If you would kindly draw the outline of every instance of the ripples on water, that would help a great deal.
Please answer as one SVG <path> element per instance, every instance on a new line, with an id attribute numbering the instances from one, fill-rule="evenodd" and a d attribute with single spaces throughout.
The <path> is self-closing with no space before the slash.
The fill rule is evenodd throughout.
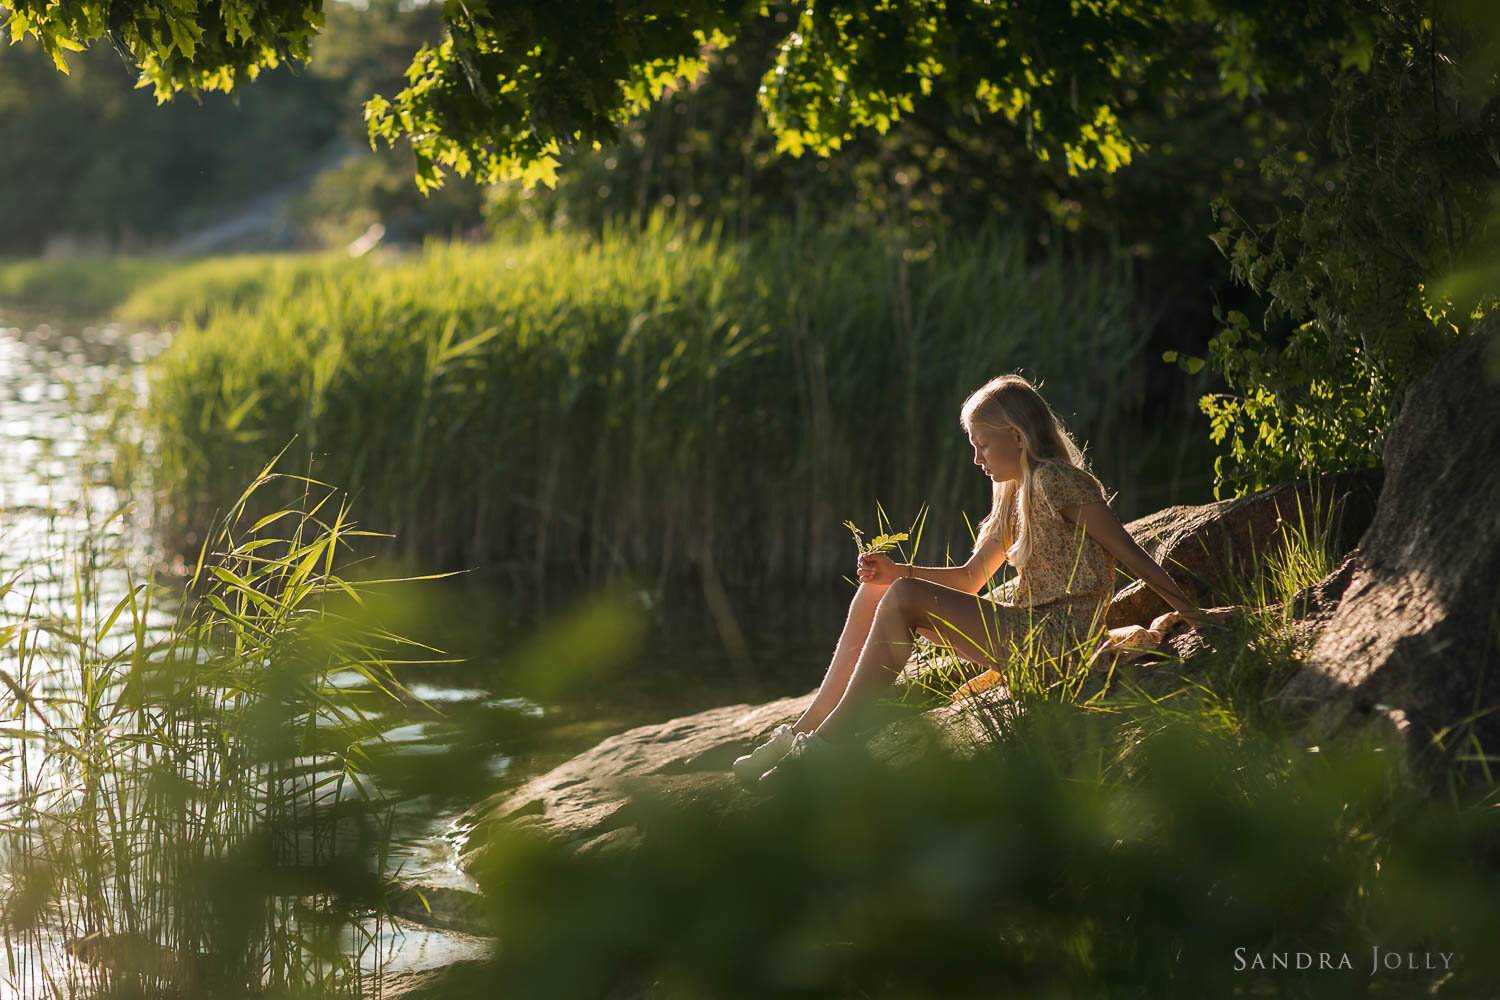
<path id="1" fill-rule="evenodd" d="M 150 565 L 149 534 L 144 528 L 150 510 L 139 509 L 109 521 L 109 517 L 131 498 L 118 488 L 114 478 L 115 444 L 104 432 L 112 417 L 89 404 L 106 392 L 140 396 L 145 390 L 144 362 L 166 343 L 163 333 L 127 332 L 118 326 L 89 327 L 74 335 L 42 323 L 31 330 L 5 325 L 0 316 L 0 473 L 0 568 L 12 575 L 25 567 L 40 575 L 37 590 L 6 596 L 4 609 L 14 611 L 18 601 L 34 599 L 48 609 L 63 595 L 55 588 L 70 583 L 56 564 L 60 553 L 82 546 L 110 558 L 98 594 L 125 592 L 124 567 Z"/>
<path id="2" fill-rule="evenodd" d="M 0 539 L 0 627 L 36 620 L 76 620 L 80 613 L 99 621 L 98 606 L 127 592 L 127 565 L 148 565 L 138 510 L 109 518 L 126 500 L 113 478 L 114 449 L 101 437 L 109 419 L 86 405 L 104 392 L 144 392 L 144 363 L 163 343 L 160 334 L 128 333 L 116 326 L 90 327 L 75 335 L 45 324 L 28 327 L 9 325 L 0 318 Z M 0 669 L 22 689 L 41 699 L 69 697 L 69 679 L 55 659 L 50 669 L 38 656 L 24 657 L 14 636 L 0 653 Z M 12 819 L 27 780 L 47 767 L 45 747 L 40 740 L 8 738 L 0 767 L 0 793 L 6 822 Z M 17 956 L 14 981 L 0 982 L 0 995 L 27 996 L 41 965 L 68 978 L 70 960 L 57 941 L 45 936 L 30 943 L 44 953 Z M 22 714 L 13 696 L 4 700 L 6 724 L 32 730 L 41 723 Z M 156 625 L 166 624 L 166 612 L 158 611 Z"/>
<path id="3" fill-rule="evenodd" d="M 30 328 L 8 325 L 0 315 L 0 526 L 0 587 L 10 585 L 0 599 L 0 623 L 47 619 L 98 621 L 127 593 L 134 578 L 156 558 L 149 544 L 149 509 L 130 505 L 131 497 L 116 481 L 116 449 L 120 439 L 106 433 L 112 416 L 92 405 L 106 392 L 137 398 L 145 391 L 145 362 L 165 345 L 164 333 L 130 332 L 113 325 L 86 327 L 77 335 L 43 323 Z M 17 652 L 9 643 L 0 657 L 12 679 L 29 681 L 38 695 L 70 694 L 67 676 L 15 677 Z M 171 624 L 170 610 L 156 607 L 147 623 L 158 630 Z M 0 788 L 14 792 L 14 766 L 0 770 Z M 34 763 L 40 748 L 26 744 Z"/>

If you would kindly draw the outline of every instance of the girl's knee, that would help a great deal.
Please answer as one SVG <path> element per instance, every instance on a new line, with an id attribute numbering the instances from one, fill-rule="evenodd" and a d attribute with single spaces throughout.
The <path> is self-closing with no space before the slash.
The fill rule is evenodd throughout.
<path id="1" fill-rule="evenodd" d="M 907 613 L 915 611 L 919 606 L 925 592 L 929 591 L 933 585 L 914 578 L 901 578 L 889 585 L 881 599 L 882 606 L 888 605 Z"/>

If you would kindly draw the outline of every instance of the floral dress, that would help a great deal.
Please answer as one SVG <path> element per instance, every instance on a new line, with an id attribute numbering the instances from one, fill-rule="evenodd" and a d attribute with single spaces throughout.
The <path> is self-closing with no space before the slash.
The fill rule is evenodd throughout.
<path id="1" fill-rule="evenodd" d="M 1030 652 L 1028 659 L 1056 662 L 1079 655 L 1087 658 L 1097 640 L 1114 587 L 1115 563 L 1113 556 L 1085 532 L 1082 525 L 1069 523 L 1060 512 L 1068 506 L 1106 501 L 1096 480 L 1082 470 L 1062 462 L 1050 461 L 1039 464 L 1032 472 L 1030 504 L 1031 553 L 1028 562 L 1020 568 L 1008 601 L 994 606 L 998 635 L 1004 648 L 996 650 L 997 658 L 1013 660 Z M 1016 537 L 1020 522 L 1016 505 L 1010 512 L 1012 537 Z"/>

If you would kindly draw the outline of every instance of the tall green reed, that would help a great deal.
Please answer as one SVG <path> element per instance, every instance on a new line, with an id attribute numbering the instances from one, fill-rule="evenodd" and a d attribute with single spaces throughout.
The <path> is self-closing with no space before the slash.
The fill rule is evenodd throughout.
<path id="1" fill-rule="evenodd" d="M 969 463 L 955 417 L 963 395 L 996 372 L 1023 369 L 1046 380 L 1049 398 L 1104 454 L 1135 400 L 1127 389 L 1142 335 L 1124 262 L 1087 265 L 1054 258 L 1028 262 L 1020 239 L 995 231 L 967 241 L 941 235 L 916 248 L 856 233 L 780 231 L 743 244 L 725 240 L 715 228 L 657 218 L 641 232 L 611 228 L 600 238 L 552 232 L 485 246 L 432 245 L 416 258 L 361 261 L 229 310 L 183 332 L 161 362 L 149 404 L 163 480 L 179 533 L 234 495 L 233 482 L 291 441 L 296 456 L 313 456 L 319 475 L 350 485 L 371 517 L 393 529 L 400 552 L 430 567 L 484 567 L 525 580 L 553 571 L 594 577 L 627 571 L 650 579 L 702 572 L 753 580 L 815 576 L 844 565 L 841 520 L 881 496 L 903 518 L 928 501 L 936 535 L 957 535 L 961 511 L 987 502 Z"/>
<path id="2" fill-rule="evenodd" d="M 306 478 L 273 475 L 267 467 L 235 501 L 204 546 L 166 627 L 152 608 L 174 594 L 151 579 L 131 581 L 113 605 L 98 605 L 98 557 L 75 558 L 70 592 L 57 601 L 26 601 L 2 623 L 6 755 L 0 833 L 4 851 L 4 933 L 10 981 L 25 993 L 209 995 L 358 992 L 360 954 L 371 941 L 355 918 L 380 909 L 381 795 L 367 780 L 372 749 L 381 745 L 380 707 L 407 695 L 389 665 L 406 644 L 361 613 L 362 593 L 339 576 L 340 550 L 362 535 L 334 491 Z M 252 520 L 248 512 L 258 491 L 295 482 L 300 503 Z M 8 581 L 12 595 L 27 585 L 24 571 Z"/>

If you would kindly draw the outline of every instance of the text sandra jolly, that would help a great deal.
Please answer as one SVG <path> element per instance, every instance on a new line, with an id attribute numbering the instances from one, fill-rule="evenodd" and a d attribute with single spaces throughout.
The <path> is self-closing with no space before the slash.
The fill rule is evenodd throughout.
<path id="1" fill-rule="evenodd" d="M 1303 951 L 1260 953 L 1239 946 L 1234 952 L 1234 971 L 1308 970 L 1355 971 L 1356 967 L 1348 952 Z M 1368 962 L 1369 976 L 1381 971 L 1416 971 L 1425 970 L 1440 971 L 1449 969 L 1457 953 L 1441 952 L 1412 952 L 1384 951 L 1377 945 L 1372 945 Z"/>

